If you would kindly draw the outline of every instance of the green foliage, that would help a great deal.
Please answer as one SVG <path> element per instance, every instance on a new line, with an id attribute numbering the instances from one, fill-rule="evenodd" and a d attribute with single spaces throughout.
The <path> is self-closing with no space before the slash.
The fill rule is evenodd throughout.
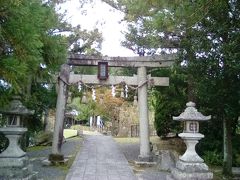
<path id="1" fill-rule="evenodd" d="M 0 133 L 0 153 L 4 151 L 8 146 L 9 144 L 9 140 L 3 135 L 5 134 Z"/>
<path id="2" fill-rule="evenodd" d="M 212 157 L 216 161 L 222 157 L 215 155 L 222 152 L 222 147 L 224 147 L 224 173 L 231 174 L 232 156 L 232 138 L 236 133 L 236 126 L 240 110 L 239 102 L 240 96 L 239 89 L 240 85 L 239 40 L 240 39 L 239 32 L 240 23 L 239 19 L 240 9 L 238 1 L 208 1 L 204 0 L 194 1 L 183 1 L 175 0 L 170 2 L 161 0 L 150 0 L 146 1 L 142 0 L 131 1 L 119 0 L 117 1 L 107 0 L 108 3 L 121 10 L 126 13 L 125 19 L 129 22 L 129 31 L 126 35 L 126 41 L 124 45 L 127 47 L 144 48 L 140 55 L 144 55 L 148 51 L 152 52 L 165 48 L 169 51 L 173 48 L 177 49 L 180 55 L 177 66 L 184 71 L 177 72 L 185 76 L 183 80 L 187 85 L 178 84 L 180 90 L 186 91 L 188 96 L 188 100 L 194 100 L 197 104 L 200 111 L 207 115 L 212 114 L 212 121 L 201 124 L 201 131 L 205 134 L 206 138 L 199 144 L 199 149 L 201 153 L 208 150 L 215 153 L 208 153 L 208 158 Z M 170 125 L 167 120 L 173 114 L 164 109 L 162 103 L 178 97 L 185 97 L 184 93 L 178 96 L 171 94 L 172 90 L 170 84 L 169 93 L 159 89 L 156 106 L 161 110 L 155 110 L 166 112 L 155 116 L 161 120 L 156 125 L 165 125 L 168 127 L 162 129 L 163 134 L 168 130 Z M 181 100 L 177 99 L 171 104 L 181 104 Z M 186 106 L 175 106 L 181 109 Z M 235 149 L 235 143 L 233 142 L 233 149 Z M 172 108 L 164 104 L 166 108 Z M 225 128 L 223 130 L 223 123 Z"/>
<path id="3" fill-rule="evenodd" d="M 25 103 L 24 101 L 25 106 L 29 108 L 30 109 L 35 111 L 33 116 L 26 117 L 27 121 L 26 126 L 27 126 L 29 131 L 32 133 L 36 131 L 40 131 L 43 129 L 42 118 L 43 114 L 49 109 L 55 108 L 56 104 L 57 94 L 54 85 L 48 85 L 44 83 L 35 83 L 37 84 L 32 84 L 31 90 L 31 94 L 32 93 L 30 98 L 25 98 Z"/>
<path id="4" fill-rule="evenodd" d="M 96 109 L 96 104 L 95 102 L 90 100 L 87 104 L 81 104 L 80 107 L 81 111 L 78 117 L 76 118 L 79 120 L 84 120 L 88 121 L 90 116 L 94 114 L 94 112 Z"/>
<path id="5" fill-rule="evenodd" d="M 61 64 L 66 61 L 67 51 L 67 39 L 59 34 L 55 33 L 58 29 L 62 29 L 64 25 L 60 21 L 60 16 L 55 11 L 55 7 L 53 3 L 49 1 L 33 0 L 28 0 L 10 1 L 4 0 L 0 2 L 0 68 L 0 93 L 1 91 L 0 107 L 6 105 L 13 94 L 21 94 L 23 104 L 28 108 L 35 111 L 34 115 L 24 118 L 29 131 L 26 135 L 27 141 L 21 141 L 27 144 L 22 145 L 24 146 L 28 145 L 28 139 L 31 139 L 35 131 L 39 131 L 43 129 L 42 116 L 49 108 L 55 107 L 56 101 L 56 93 L 54 85 L 52 89 L 52 76 L 58 71 Z"/>
<path id="6" fill-rule="evenodd" d="M 102 42 L 103 40 L 102 35 L 97 29 L 91 30 L 93 31 L 82 30 L 80 26 L 78 26 L 72 28 L 72 32 L 68 38 L 70 50 L 70 52 L 75 53 L 94 56 L 99 56 L 101 55 L 100 51 Z"/>
<path id="7" fill-rule="evenodd" d="M 221 3 L 211 2 L 207 16 L 207 17 L 197 24 L 202 27 L 197 29 L 191 35 L 191 42 L 195 41 L 197 43 L 191 44 L 193 51 L 206 55 L 200 56 L 195 56 L 193 63 L 189 67 L 190 71 L 193 72 L 192 75 L 196 80 L 196 93 L 200 106 L 206 107 L 206 113 L 213 115 L 213 124 L 206 134 L 215 137 L 215 141 L 223 138 L 224 156 L 224 174 L 231 174 L 232 158 L 232 138 L 235 134 L 236 125 L 239 114 L 239 101 L 240 97 L 239 90 L 240 85 L 239 76 L 239 71 L 240 67 L 238 62 L 239 56 L 238 50 L 236 50 L 236 44 L 240 36 L 235 34 L 239 31 L 240 24 L 235 15 L 240 14 L 238 6 L 235 2 L 222 2 Z M 226 128 L 222 131 L 222 122 Z M 220 146 L 215 146 L 216 150 L 219 151 Z M 219 131 L 224 132 L 219 135 Z M 231 11 L 232 15 L 228 15 Z"/>
<path id="8" fill-rule="evenodd" d="M 221 166 L 222 164 L 222 158 L 223 160 L 222 154 L 218 153 L 220 152 L 212 151 L 205 151 L 204 155 L 203 156 L 204 161 L 208 164 L 211 165 Z"/>
<path id="9" fill-rule="evenodd" d="M 232 140 L 233 144 L 233 166 L 235 167 L 239 167 L 240 165 L 240 140 L 239 142 L 240 135 L 238 134 L 239 135 L 235 135 Z"/>
<path id="10" fill-rule="evenodd" d="M 76 120 L 87 120 L 88 122 L 89 117 L 93 115 L 96 110 L 96 102 L 95 102 L 92 100 L 87 100 L 89 101 L 85 104 L 81 103 L 81 97 L 76 97 L 72 100 L 71 104 L 68 105 L 68 109 L 70 110 L 75 109 L 79 112 L 79 114 L 76 118 Z"/>
<path id="11" fill-rule="evenodd" d="M 39 151 L 44 150 L 51 147 L 46 146 L 42 146 L 38 145 L 40 146 L 32 146 L 27 148 L 26 151 L 29 152 Z"/>
<path id="12" fill-rule="evenodd" d="M 2 105 L 8 101 L 7 97 L 12 93 L 21 93 L 30 96 L 32 83 L 47 82 L 51 79 L 51 75 L 57 70 L 58 70 L 60 65 L 65 61 L 67 49 L 66 39 L 61 36 L 54 33 L 55 29 L 59 28 L 61 24 L 55 11 L 52 3 L 48 2 L 44 3 L 39 0 L 30 0 L 8 1 L 4 0 L 0 2 L 1 9 L 0 12 L 0 59 L 1 59 L 0 63 L 1 69 L 0 68 L 1 91 L 3 91 L 3 97 L 0 101 L 0 105 Z"/>
<path id="13" fill-rule="evenodd" d="M 26 139 L 33 139 L 35 131 L 40 131 L 44 128 L 42 122 L 43 115 L 47 113 L 50 108 L 54 108 L 56 104 L 56 94 L 55 85 L 53 82 L 53 78 L 59 70 L 61 64 L 65 63 L 68 49 L 76 53 L 92 55 L 99 55 L 102 40 L 101 33 L 96 29 L 92 31 L 81 30 L 80 26 L 73 27 L 61 20 L 65 19 L 63 14 L 57 14 L 55 10 L 55 3 L 60 3 L 61 1 L 22 0 L 21 0 L 2 0 L 0 3 L 0 92 L 1 96 L 0 103 L 0 107 L 6 105 L 13 94 L 21 94 L 23 104 L 28 108 L 35 111 L 34 115 L 25 118 L 27 126 L 29 131 L 26 135 Z M 68 31 L 69 36 L 64 36 L 60 33 Z M 27 142 L 22 146 L 26 147 L 29 142 L 23 141 L 23 143 Z M 0 122 L 3 123 L 2 118 Z"/>
<path id="14" fill-rule="evenodd" d="M 181 114 L 182 107 L 184 107 L 186 100 L 186 83 L 184 83 L 184 76 L 181 76 L 183 75 L 177 73 L 177 69 L 171 68 L 173 69 L 164 69 L 153 71 L 152 74 L 154 75 L 166 77 L 170 77 L 170 82 L 171 82 L 169 87 L 162 87 L 156 88 L 154 92 L 153 91 L 154 98 L 152 102 L 155 112 L 155 127 L 157 131 L 158 136 L 160 136 L 164 137 L 170 132 L 175 132 L 175 133 L 179 132 L 182 128 L 181 129 L 181 124 L 172 120 L 172 116 L 177 116 L 180 112 Z"/>

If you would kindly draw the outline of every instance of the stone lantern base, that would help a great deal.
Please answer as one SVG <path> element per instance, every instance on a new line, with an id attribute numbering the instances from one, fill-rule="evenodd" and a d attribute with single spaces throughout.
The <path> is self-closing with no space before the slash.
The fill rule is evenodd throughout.
<path id="1" fill-rule="evenodd" d="M 209 170 L 208 166 L 204 163 L 204 160 L 200 157 L 198 155 L 195 150 L 195 146 L 198 142 L 200 139 L 204 137 L 205 136 L 199 133 L 180 133 L 179 135 L 184 141 L 186 143 L 187 149 L 185 153 L 179 159 L 176 163 L 176 168 L 171 169 L 171 175 L 167 176 L 167 180 L 209 180 L 213 179 L 213 173 L 209 171 Z"/>
<path id="2" fill-rule="evenodd" d="M 25 155 L 24 157 L 20 157 L 16 158 L 17 157 L 12 158 L 6 157 L 0 157 L 0 168 L 10 168 L 12 167 L 17 168 L 21 167 L 20 168 L 26 165 L 28 161 L 28 159 Z"/>
<path id="3" fill-rule="evenodd" d="M 209 180 L 213 179 L 213 173 L 208 171 L 208 168 L 206 164 L 204 163 L 195 163 L 185 162 L 181 160 L 178 160 L 176 164 L 176 168 L 173 168 L 171 171 L 171 175 L 169 176 L 167 176 L 167 180 Z"/>
<path id="4" fill-rule="evenodd" d="M 24 157 L 14 158 L 1 158 L 0 161 L 0 179 L 20 179 L 35 180 L 37 179 L 37 175 L 38 173 L 33 171 L 33 168 L 31 164 L 29 164 L 29 161 L 27 157 L 25 155 Z"/>

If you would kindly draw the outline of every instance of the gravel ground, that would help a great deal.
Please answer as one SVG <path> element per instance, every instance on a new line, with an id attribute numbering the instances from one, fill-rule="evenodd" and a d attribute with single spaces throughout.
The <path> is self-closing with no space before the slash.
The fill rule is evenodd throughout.
<path id="1" fill-rule="evenodd" d="M 138 160 L 138 155 L 140 154 L 139 150 L 140 148 L 139 143 L 135 142 L 118 142 L 120 148 L 123 153 L 128 161 L 134 172 L 138 178 L 138 180 L 165 180 L 167 175 L 170 173 L 159 171 L 156 166 L 150 167 L 137 167 L 134 165 L 134 161 Z M 30 161 L 33 166 L 33 170 L 38 172 L 38 179 L 43 180 L 65 180 L 65 177 L 67 173 L 68 167 L 43 166 L 42 161 L 48 158 L 48 156 L 51 152 L 51 147 L 47 147 L 46 149 L 29 152 L 27 152 L 28 158 L 29 156 Z M 62 153 L 63 153 L 65 157 L 73 156 L 77 155 L 76 154 L 80 149 L 83 139 L 79 137 L 75 137 L 77 138 L 66 139 L 68 140 L 63 144 L 62 149 Z M 239 168 L 235 168 L 237 169 L 233 171 L 238 171 L 238 175 L 239 173 L 240 172 Z M 90 136 L 92 132 L 88 132 Z M 238 176 L 236 179 L 240 179 Z M 72 159 L 74 158 L 69 158 Z"/>
<path id="2" fill-rule="evenodd" d="M 130 164 L 139 180 L 165 180 L 167 175 L 170 173 L 166 172 L 159 171 L 155 165 L 151 167 L 136 167 L 133 162 L 138 160 L 138 156 L 140 153 L 140 147 L 139 143 L 118 143 L 120 147 L 121 150 Z"/>
<path id="3" fill-rule="evenodd" d="M 51 152 L 51 147 L 47 147 L 46 149 L 28 152 L 27 153 L 28 156 L 30 160 L 30 162 L 33 166 L 33 170 L 38 172 L 38 179 L 47 180 L 64 180 L 67 173 L 67 167 L 45 166 L 43 166 L 42 161 L 48 158 L 48 156 Z M 65 157 L 70 157 L 75 156 L 78 151 L 80 148 L 82 142 L 82 138 L 76 137 L 75 138 L 71 138 L 66 140 L 62 147 L 62 155 L 63 153 Z"/>

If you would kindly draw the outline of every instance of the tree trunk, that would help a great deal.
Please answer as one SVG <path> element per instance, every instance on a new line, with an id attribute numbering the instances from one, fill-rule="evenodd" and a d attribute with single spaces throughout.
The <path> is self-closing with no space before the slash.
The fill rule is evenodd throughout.
<path id="1" fill-rule="evenodd" d="M 226 119 L 227 118 L 223 118 L 223 148 L 224 152 L 223 167 L 223 175 L 228 176 L 232 176 L 232 147 L 231 126 L 231 121 Z"/>
<path id="2" fill-rule="evenodd" d="M 188 46 L 186 49 L 187 53 L 186 57 L 188 61 L 188 65 L 187 63 L 188 69 L 187 79 L 188 87 L 187 95 L 188 97 L 188 101 L 191 101 L 196 103 L 195 90 L 195 86 L 194 73 L 195 69 L 193 69 L 192 65 L 194 64 L 195 58 L 195 53 L 193 49 L 192 50 L 191 42 L 189 42 L 189 39 L 193 38 L 191 37 L 191 33 L 192 33 L 190 29 L 189 29 L 187 30 L 186 30 Z"/>
<path id="3" fill-rule="evenodd" d="M 188 101 L 196 102 L 195 101 L 195 95 L 194 90 L 195 86 L 194 88 L 194 83 L 193 76 L 190 74 L 188 74 Z"/>
<path id="4" fill-rule="evenodd" d="M 43 117 L 44 115 L 43 119 L 43 123 L 44 131 L 48 130 L 47 129 L 47 127 L 49 123 L 49 108 L 47 108 L 44 110 L 44 114 Z"/>
<path id="5" fill-rule="evenodd" d="M 28 98 L 31 97 L 31 93 L 33 80 L 33 76 L 32 75 L 28 75 L 28 79 L 27 80 L 28 84 L 26 86 L 26 94 Z"/>

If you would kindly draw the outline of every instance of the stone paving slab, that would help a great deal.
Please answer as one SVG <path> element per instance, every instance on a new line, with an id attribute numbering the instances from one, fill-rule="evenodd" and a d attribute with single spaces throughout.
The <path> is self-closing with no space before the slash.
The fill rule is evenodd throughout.
<path id="1" fill-rule="evenodd" d="M 128 162 L 116 143 L 111 136 L 97 135 L 85 135 L 83 146 L 80 151 L 77 155 L 74 162 L 67 175 L 65 180 L 137 180 L 137 179 L 129 165 Z"/>

